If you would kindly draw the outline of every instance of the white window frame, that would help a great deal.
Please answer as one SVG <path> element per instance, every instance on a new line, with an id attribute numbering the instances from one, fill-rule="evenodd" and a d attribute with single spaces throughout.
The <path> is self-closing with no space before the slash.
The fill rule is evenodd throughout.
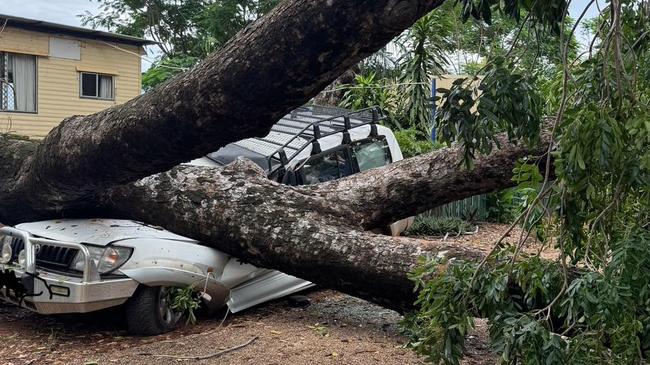
<path id="1" fill-rule="evenodd" d="M 0 113 L 15 113 L 34 114 L 38 114 L 38 87 L 39 65 L 39 57 L 34 55 L 3 51 L 0 51 L 0 62 L 5 66 L 0 68 L 0 70 L 4 70 L 4 73 L 0 74 L 0 78 L 4 81 L 8 78 L 8 54 L 17 54 L 34 57 L 35 62 L 34 75 L 34 111 L 23 110 L 9 109 L 6 104 L 5 94 L 0 97 Z M 5 93 L 3 82 L 0 82 L 0 93 Z M 13 86 L 6 86 L 10 89 L 13 89 Z"/>
<path id="2" fill-rule="evenodd" d="M 98 73 L 92 72 L 87 72 L 79 72 L 79 97 L 82 99 L 88 99 L 110 101 L 115 101 L 115 90 L 116 92 L 115 82 L 116 80 L 115 75 Z M 83 75 L 94 75 L 96 79 L 96 96 L 83 95 Z M 111 85 L 112 87 L 112 98 L 105 98 L 99 96 L 99 89 L 100 85 L 99 78 L 100 76 L 111 77 L 112 81 Z"/>

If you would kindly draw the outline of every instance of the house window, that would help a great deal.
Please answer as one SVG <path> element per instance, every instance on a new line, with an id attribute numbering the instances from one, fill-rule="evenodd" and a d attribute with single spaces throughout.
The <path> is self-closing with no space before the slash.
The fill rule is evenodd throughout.
<path id="1" fill-rule="evenodd" d="M 83 98 L 91 98 L 109 100 L 114 100 L 114 80 L 113 76 L 93 73 L 88 73 L 82 72 L 80 75 L 80 96 Z"/>
<path id="2" fill-rule="evenodd" d="M 19 54 L 4 52 L 0 52 L 0 111 L 31 112 L 36 112 L 36 56 Z"/>

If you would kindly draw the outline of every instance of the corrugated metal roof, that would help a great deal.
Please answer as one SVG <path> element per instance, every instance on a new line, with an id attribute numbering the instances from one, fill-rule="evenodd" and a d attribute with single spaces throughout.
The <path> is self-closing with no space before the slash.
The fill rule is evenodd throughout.
<path id="1" fill-rule="evenodd" d="M 5 24 L 12 27 L 39 32 L 62 34 L 96 40 L 110 41 L 140 46 L 157 44 L 157 42 L 141 38 L 120 34 L 60 24 L 33 19 L 19 17 L 10 15 L 0 14 L 0 27 Z"/>

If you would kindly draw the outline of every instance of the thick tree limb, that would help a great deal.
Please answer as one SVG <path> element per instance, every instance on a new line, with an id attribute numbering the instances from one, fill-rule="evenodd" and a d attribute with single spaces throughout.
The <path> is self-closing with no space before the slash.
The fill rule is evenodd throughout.
<path id="1" fill-rule="evenodd" d="M 422 16 L 441 4 L 445 0 L 293 0 L 283 2 L 269 14 L 237 34 L 222 50 L 214 54 L 192 70 L 129 102 L 89 116 L 76 116 L 67 119 L 47 136 L 32 158 L 25 160 L 19 172 L 21 178 L 8 182 L 0 199 L 23 203 L 18 206 L 3 205 L 0 215 L 7 215 L 11 210 L 18 220 L 31 219 L 36 211 L 45 216 L 82 208 L 92 201 L 94 192 L 169 169 L 181 162 L 200 157 L 227 144 L 247 137 L 264 135 L 278 119 L 292 109 L 305 103 L 342 73 L 367 56 L 375 52 Z M 32 208 L 23 214 L 21 207 Z"/>
<path id="2" fill-rule="evenodd" d="M 486 156 L 480 156 L 470 171 L 463 166 L 463 151 L 460 145 L 397 162 L 382 169 L 369 171 L 359 176 L 316 185 L 315 194 L 326 196 L 333 205 L 344 206 L 354 212 L 354 221 L 359 222 L 366 229 L 381 227 L 397 220 L 425 212 L 433 208 L 468 197 L 504 189 L 516 185 L 512 180 L 515 161 L 528 156 L 542 156 L 547 152 L 551 134 L 544 130 L 539 144 L 532 148 L 525 145 L 509 143 L 504 135 L 499 137 L 501 148 Z"/>
<path id="3" fill-rule="evenodd" d="M 115 214 L 159 224 L 175 232 L 193 237 L 230 254 L 259 266 L 274 268 L 403 312 L 411 308 L 416 296 L 407 275 L 416 265 L 418 257 L 441 254 L 461 259 L 477 259 L 484 254 L 467 248 L 448 246 L 435 246 L 420 240 L 396 238 L 373 234 L 365 230 L 462 198 L 511 186 L 512 169 L 517 160 L 528 155 L 529 149 L 501 140 L 502 149 L 476 160 L 472 171 L 457 167 L 463 156 L 460 148 L 443 149 L 426 155 L 324 184 L 296 187 L 282 185 L 267 179 L 263 172 L 251 162 L 241 160 L 222 169 L 184 166 L 111 190 L 106 194 L 104 206 Z M 532 151 L 540 154 L 548 148 L 543 145 Z"/>
<path id="4" fill-rule="evenodd" d="M 420 256 L 444 253 L 452 258 L 476 259 L 482 256 L 482 252 L 460 247 L 433 245 L 425 241 L 376 235 L 366 230 L 445 203 L 490 190 L 496 190 L 511 186 L 512 167 L 518 159 L 527 155 L 527 148 L 502 141 L 502 149 L 476 159 L 473 170 L 467 171 L 457 166 L 463 152 L 458 148 L 445 149 L 324 184 L 296 187 L 284 185 L 269 180 L 259 168 L 250 161 L 241 160 L 224 168 L 212 168 L 181 165 L 167 172 L 151 176 L 133 183 L 112 188 L 101 193 L 96 205 L 78 213 L 84 217 L 107 216 L 134 219 L 162 226 L 174 232 L 200 240 L 209 245 L 259 266 L 277 269 L 394 309 L 410 310 L 415 297 L 407 273 L 411 271 Z M 12 154 L 5 153 L 7 164 L 14 165 L 35 149 L 32 141 L 0 140 L 0 151 L 16 151 Z M 0 220 L 15 222 L 10 215 Z M 540 146 L 534 153 L 547 149 Z"/>
<path id="5" fill-rule="evenodd" d="M 106 194 L 104 208 L 115 216 L 131 218 L 159 224 L 172 231 L 199 239 L 209 245 L 259 266 L 274 268 L 397 310 L 405 310 L 412 307 L 415 297 L 412 284 L 407 277 L 420 256 L 434 254 L 444 251 L 453 257 L 476 259 L 480 254 L 467 248 L 425 245 L 424 241 L 378 235 L 363 230 L 354 219 L 354 214 L 341 205 L 329 204 L 327 196 L 313 194 L 313 190 L 281 185 L 269 180 L 257 166 L 246 160 L 240 160 L 222 169 L 181 166 L 167 172 L 149 177 L 132 184 L 113 189 Z"/>

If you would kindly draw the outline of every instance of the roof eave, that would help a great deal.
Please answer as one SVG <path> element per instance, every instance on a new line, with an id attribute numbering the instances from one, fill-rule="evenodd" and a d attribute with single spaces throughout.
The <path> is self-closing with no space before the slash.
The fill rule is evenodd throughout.
<path id="1" fill-rule="evenodd" d="M 155 45 L 157 42 L 141 38 L 125 35 L 101 31 L 79 27 L 72 26 L 25 18 L 0 14 L 0 23 L 11 27 L 40 32 L 68 35 L 95 40 L 101 40 L 109 42 L 115 42 L 138 46 Z"/>

